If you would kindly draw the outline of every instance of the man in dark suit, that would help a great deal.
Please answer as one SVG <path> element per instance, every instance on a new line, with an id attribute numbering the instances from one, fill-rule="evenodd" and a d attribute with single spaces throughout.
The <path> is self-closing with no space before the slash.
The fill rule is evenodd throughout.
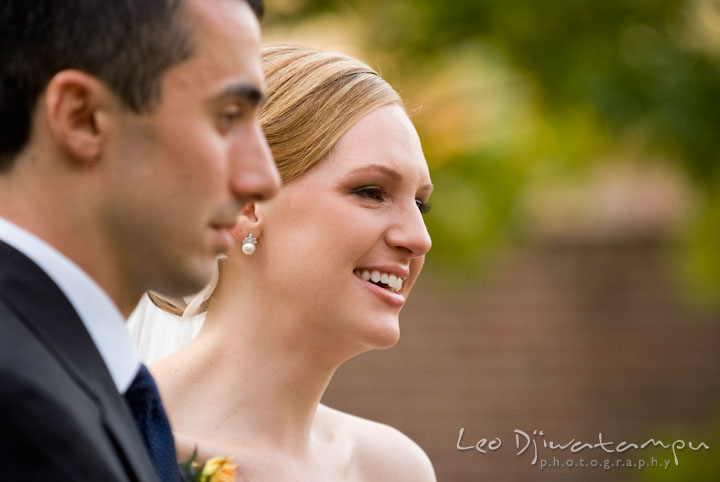
<path id="1" fill-rule="evenodd" d="M 263 80 L 259 62 L 259 23 L 262 6 L 251 0 L 1 0 L 0 5 L 0 457 L 2 480 L 123 481 L 175 480 L 177 476 L 171 433 L 153 382 L 140 360 L 123 323 L 145 290 L 153 289 L 173 297 L 200 291 L 209 278 L 217 258 L 232 242 L 228 231 L 246 201 L 267 199 L 277 190 L 280 180 L 256 118 Z"/>

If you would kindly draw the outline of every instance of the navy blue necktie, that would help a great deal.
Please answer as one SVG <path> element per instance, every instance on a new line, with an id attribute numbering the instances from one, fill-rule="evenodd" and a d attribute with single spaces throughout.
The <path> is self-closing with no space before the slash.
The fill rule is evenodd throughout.
<path id="1" fill-rule="evenodd" d="M 177 462 L 175 447 L 170 425 L 165 412 L 155 383 L 146 366 L 141 363 L 140 370 L 125 395 L 134 416 L 137 426 L 143 437 L 156 472 L 161 482 L 177 482 L 181 480 Z"/>

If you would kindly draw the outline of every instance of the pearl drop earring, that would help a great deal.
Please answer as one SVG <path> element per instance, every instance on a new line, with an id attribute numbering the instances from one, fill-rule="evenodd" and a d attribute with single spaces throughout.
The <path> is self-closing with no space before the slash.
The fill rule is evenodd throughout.
<path id="1" fill-rule="evenodd" d="M 255 252 L 257 240 L 251 232 L 242 240 L 242 249 L 243 253 L 247 255 L 251 255 Z"/>

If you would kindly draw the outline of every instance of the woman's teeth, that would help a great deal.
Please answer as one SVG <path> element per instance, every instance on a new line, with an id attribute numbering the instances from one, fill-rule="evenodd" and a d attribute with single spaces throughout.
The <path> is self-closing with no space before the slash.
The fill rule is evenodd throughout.
<path id="1" fill-rule="evenodd" d="M 354 272 L 355 276 L 367 281 L 371 281 L 375 284 L 392 291 L 399 291 L 402 289 L 403 281 L 402 279 L 393 274 L 385 273 L 375 270 L 371 271 L 365 270 L 361 271 L 356 269 Z"/>

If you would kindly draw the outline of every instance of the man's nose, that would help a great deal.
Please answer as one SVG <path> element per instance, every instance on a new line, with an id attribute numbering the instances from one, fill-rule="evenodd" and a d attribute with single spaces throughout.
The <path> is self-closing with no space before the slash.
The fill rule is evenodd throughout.
<path id="1" fill-rule="evenodd" d="M 232 161 L 233 171 L 231 175 L 230 185 L 233 195 L 244 202 L 266 200 L 274 196 L 281 184 L 281 179 L 266 139 L 259 125 L 256 124 L 247 138 L 240 139 Z"/>

